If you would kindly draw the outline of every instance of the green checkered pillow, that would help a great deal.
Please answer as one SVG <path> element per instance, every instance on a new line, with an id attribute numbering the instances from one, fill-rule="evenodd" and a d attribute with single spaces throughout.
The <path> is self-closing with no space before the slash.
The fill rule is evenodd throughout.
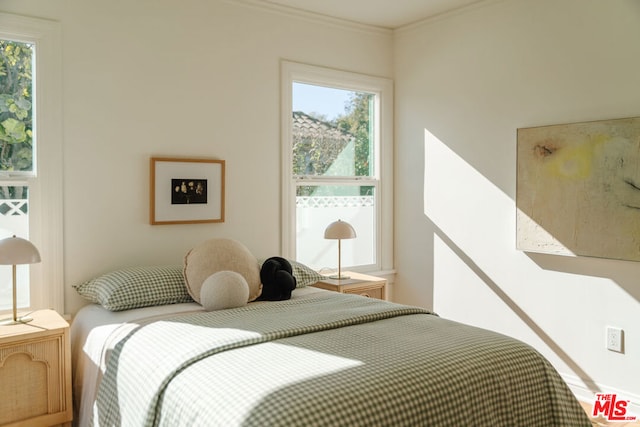
<path id="1" fill-rule="evenodd" d="M 108 273 L 80 284 L 73 286 L 80 295 L 91 302 L 100 304 L 109 311 L 117 311 L 150 306 L 189 302 L 193 301 L 186 288 L 181 265 L 175 266 L 164 266 L 130 267 Z"/>
<path id="2" fill-rule="evenodd" d="M 307 286 L 312 285 L 316 283 L 320 280 L 327 278 L 316 271 L 305 265 L 299 262 L 287 258 L 292 267 L 292 274 L 296 279 L 297 284 L 296 287 L 298 288 Z M 260 259 L 258 264 L 262 265 L 266 259 Z"/>
<path id="3" fill-rule="evenodd" d="M 305 265 L 296 261 L 288 260 L 292 266 L 292 274 L 296 279 L 297 283 L 297 287 L 303 287 L 314 284 L 321 280 L 327 278 L 316 271 Z"/>

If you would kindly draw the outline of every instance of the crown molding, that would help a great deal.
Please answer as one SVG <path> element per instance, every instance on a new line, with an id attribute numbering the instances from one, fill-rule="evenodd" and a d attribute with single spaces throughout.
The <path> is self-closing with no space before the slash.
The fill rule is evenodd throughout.
<path id="1" fill-rule="evenodd" d="M 228 3 L 245 6 L 250 8 L 263 10 L 269 12 L 279 14 L 285 16 L 294 17 L 316 23 L 334 26 L 342 29 L 353 30 L 361 32 L 385 35 L 393 35 L 393 29 L 373 25 L 369 25 L 347 20 L 302 10 L 273 3 L 267 0 L 224 0 Z"/>
<path id="2" fill-rule="evenodd" d="M 498 3 L 505 2 L 511 0 L 482 0 L 466 5 L 419 20 L 415 22 L 404 25 L 394 29 L 394 33 L 399 35 L 405 33 L 407 33 L 425 26 L 463 14 L 467 13 L 474 10 L 479 9 Z"/>

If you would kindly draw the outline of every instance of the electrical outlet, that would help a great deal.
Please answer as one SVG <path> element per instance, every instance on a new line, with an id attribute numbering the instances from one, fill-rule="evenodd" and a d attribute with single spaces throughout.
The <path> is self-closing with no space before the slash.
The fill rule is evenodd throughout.
<path id="1" fill-rule="evenodd" d="M 613 351 L 623 353 L 623 345 L 624 341 L 623 336 L 623 331 L 621 328 L 611 327 L 607 327 L 607 339 L 606 343 L 607 349 Z"/>

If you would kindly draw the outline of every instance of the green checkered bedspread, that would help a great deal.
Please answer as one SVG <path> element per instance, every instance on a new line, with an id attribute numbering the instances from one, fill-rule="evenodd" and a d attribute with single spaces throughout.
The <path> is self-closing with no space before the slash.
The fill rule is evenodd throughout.
<path id="1" fill-rule="evenodd" d="M 415 426 L 591 426 L 584 412 L 557 373 L 544 358 L 529 346 L 499 334 L 442 319 L 424 310 L 356 296 L 331 293 L 317 293 L 288 301 L 252 303 L 242 308 L 193 314 L 142 324 L 116 346 L 109 358 L 94 410 L 94 425 L 111 426 Z"/>

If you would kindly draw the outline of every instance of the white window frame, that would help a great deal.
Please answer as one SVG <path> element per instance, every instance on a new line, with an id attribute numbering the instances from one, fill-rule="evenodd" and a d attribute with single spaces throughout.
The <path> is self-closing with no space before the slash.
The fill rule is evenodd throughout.
<path id="1" fill-rule="evenodd" d="M 30 265 L 30 307 L 20 307 L 20 311 L 51 308 L 64 315 L 63 246 L 63 178 L 62 110 L 61 106 L 62 92 L 62 60 L 60 23 L 53 21 L 0 13 L 0 38 L 35 44 L 34 93 L 33 117 L 34 121 L 33 129 L 35 142 L 34 159 L 34 173 L 24 174 L 4 174 L 0 179 L 5 183 L 19 185 L 20 181 L 29 183 L 29 239 L 39 250 L 41 257 L 40 263 Z"/>
<path id="2" fill-rule="evenodd" d="M 375 159 L 376 233 L 376 264 L 356 267 L 352 270 L 374 273 L 387 273 L 393 271 L 393 83 L 390 79 L 287 61 L 281 61 L 281 98 L 282 204 L 282 234 L 281 251 L 283 256 L 293 258 L 296 253 L 296 181 L 293 176 L 292 145 L 292 88 L 294 82 L 331 87 L 352 91 L 372 93 L 376 95 L 376 100 L 375 135 L 377 146 Z M 319 177 L 309 181 L 309 185 L 316 183 L 334 183 L 344 185 L 346 181 L 332 181 L 331 177 Z M 373 181 L 366 177 L 354 178 L 354 184 L 363 185 L 371 185 Z"/>

